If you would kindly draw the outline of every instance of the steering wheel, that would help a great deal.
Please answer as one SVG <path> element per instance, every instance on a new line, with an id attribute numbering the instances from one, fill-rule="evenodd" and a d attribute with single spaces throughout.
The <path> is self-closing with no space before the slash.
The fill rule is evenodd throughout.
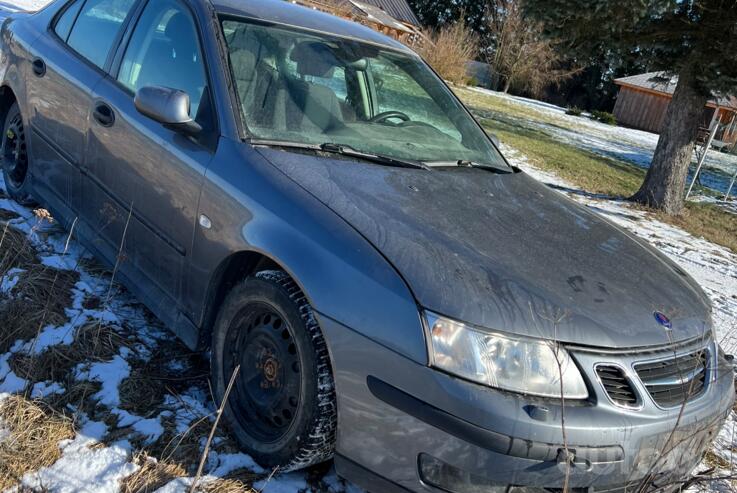
<path id="1" fill-rule="evenodd" d="M 406 114 L 400 111 L 386 111 L 378 114 L 369 120 L 370 123 L 381 123 L 385 122 L 390 119 L 395 118 L 402 120 L 403 122 L 407 122 L 412 119 Z"/>

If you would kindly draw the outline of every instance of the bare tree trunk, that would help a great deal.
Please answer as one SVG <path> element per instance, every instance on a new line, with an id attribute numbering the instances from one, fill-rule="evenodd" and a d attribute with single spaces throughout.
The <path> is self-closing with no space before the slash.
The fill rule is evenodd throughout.
<path id="1" fill-rule="evenodd" d="M 672 100 L 667 111 L 662 132 L 650 167 L 643 184 L 631 200 L 662 210 L 670 215 L 677 215 L 682 211 L 684 204 L 684 189 L 699 127 L 708 98 L 698 90 L 695 77 L 689 68 L 679 73 L 679 81 Z"/>
<path id="2" fill-rule="evenodd" d="M 490 68 L 491 76 L 491 89 L 496 91 L 499 90 L 500 83 L 501 81 L 500 76 L 496 70 L 495 68 Z"/>
<path id="3" fill-rule="evenodd" d="M 505 94 L 509 92 L 511 85 L 511 78 L 507 77 L 505 80 L 503 88 L 503 93 L 505 93 Z"/>

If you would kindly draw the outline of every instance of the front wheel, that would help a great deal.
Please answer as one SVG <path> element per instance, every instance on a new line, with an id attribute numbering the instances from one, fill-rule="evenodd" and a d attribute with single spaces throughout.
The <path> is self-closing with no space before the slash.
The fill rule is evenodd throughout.
<path id="1" fill-rule="evenodd" d="M 220 403 L 231 378 L 238 365 L 240 370 L 225 407 L 225 417 L 240 445 L 263 467 L 278 467 L 282 471 L 297 470 L 332 459 L 335 446 L 337 419 L 334 382 L 326 343 L 307 299 L 293 280 L 284 271 L 261 272 L 234 288 L 227 297 L 219 314 L 213 331 L 212 372 L 216 397 Z"/>
<path id="2" fill-rule="evenodd" d="M 5 119 L 0 150 L 0 156 L 2 160 L 2 167 L 6 190 L 9 196 L 21 205 L 33 205 L 34 201 L 31 194 L 30 187 L 29 157 L 27 143 L 27 136 L 19 106 L 16 101 L 10 108 Z"/>

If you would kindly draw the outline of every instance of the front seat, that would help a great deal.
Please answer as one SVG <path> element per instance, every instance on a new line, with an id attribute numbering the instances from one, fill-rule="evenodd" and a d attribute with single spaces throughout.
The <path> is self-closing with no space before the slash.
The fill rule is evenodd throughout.
<path id="1" fill-rule="evenodd" d="M 287 125 L 290 131 L 317 132 L 323 133 L 344 126 L 343 116 L 339 99 L 332 89 L 324 85 L 306 80 L 307 76 L 328 79 L 333 77 L 335 70 L 340 64 L 330 47 L 322 43 L 309 41 L 305 41 L 295 46 L 289 58 L 296 63 L 296 68 L 299 78 L 288 81 L 289 98 L 287 102 Z"/>

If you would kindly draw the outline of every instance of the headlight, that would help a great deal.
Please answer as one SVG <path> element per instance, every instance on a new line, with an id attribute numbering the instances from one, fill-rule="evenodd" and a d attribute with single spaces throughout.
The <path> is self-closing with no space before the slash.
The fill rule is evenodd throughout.
<path id="1" fill-rule="evenodd" d="M 425 316 L 429 333 L 431 365 L 448 373 L 492 387 L 532 395 L 555 398 L 561 398 L 561 380 L 565 399 L 584 399 L 588 397 L 588 390 L 579 370 L 565 349 L 551 342 L 509 337 L 480 331 L 461 323 L 425 311 Z"/>

